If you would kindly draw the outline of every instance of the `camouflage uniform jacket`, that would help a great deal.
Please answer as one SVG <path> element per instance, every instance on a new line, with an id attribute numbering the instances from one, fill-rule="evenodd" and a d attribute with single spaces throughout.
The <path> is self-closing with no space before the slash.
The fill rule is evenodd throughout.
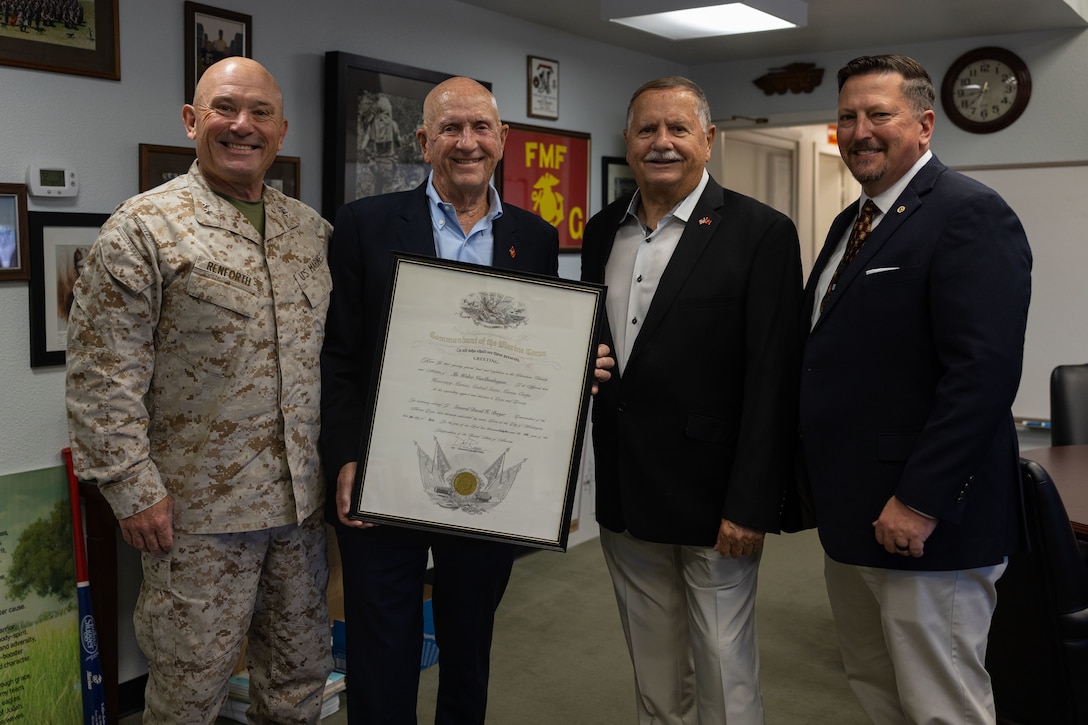
<path id="1" fill-rule="evenodd" d="M 301 522 L 323 504 L 324 486 L 316 447 L 319 433 L 319 359 L 331 286 L 326 254 L 331 227 L 309 207 L 269 187 L 264 187 L 265 238 L 227 201 L 211 191 L 195 163 L 187 174 L 124 202 L 103 226 L 77 283 L 68 328 L 66 400 L 71 443 L 79 478 L 98 484 L 119 519 L 142 511 L 169 494 L 174 497 L 174 527 L 192 533 L 221 533 L 254 530 Z"/>

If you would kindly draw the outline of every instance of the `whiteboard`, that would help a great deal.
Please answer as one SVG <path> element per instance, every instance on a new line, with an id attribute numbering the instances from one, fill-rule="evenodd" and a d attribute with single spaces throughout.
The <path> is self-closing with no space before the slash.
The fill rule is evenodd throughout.
<path id="1" fill-rule="evenodd" d="M 1061 164 L 961 167 L 957 170 L 995 189 L 1018 215 L 1025 229 L 1033 255 L 1032 292 L 1026 336 L 1023 375 L 1013 410 L 1018 419 L 1050 420 L 1049 379 L 1054 366 L 1065 364 L 1088 363 L 1088 161 Z"/>

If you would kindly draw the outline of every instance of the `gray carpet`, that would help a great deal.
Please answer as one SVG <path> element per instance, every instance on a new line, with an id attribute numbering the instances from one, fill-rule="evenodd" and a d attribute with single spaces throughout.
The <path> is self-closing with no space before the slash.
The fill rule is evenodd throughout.
<path id="1" fill-rule="evenodd" d="M 597 540 L 571 548 L 566 554 L 538 551 L 518 560 L 498 617 L 493 648 L 488 725 L 630 725 L 634 724 L 633 677 L 608 576 Z M 838 656 L 822 576 L 822 551 L 814 532 L 769 537 L 760 570 L 757 611 L 761 651 L 761 674 L 767 725 L 859 725 L 868 722 L 848 689 Z M 420 689 L 419 722 L 423 725 L 433 722 L 438 666 L 423 671 Z"/>

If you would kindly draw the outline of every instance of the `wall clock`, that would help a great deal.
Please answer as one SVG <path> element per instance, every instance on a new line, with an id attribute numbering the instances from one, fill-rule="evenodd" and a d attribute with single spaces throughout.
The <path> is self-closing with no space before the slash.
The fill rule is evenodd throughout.
<path id="1" fill-rule="evenodd" d="M 999 47 L 983 47 L 965 53 L 953 62 L 944 76 L 941 88 L 941 100 L 945 113 L 956 126 L 973 133 L 990 133 L 1006 128 L 1019 118 L 1027 106 L 1031 93 L 1031 79 L 1026 63 L 1012 52 Z"/>

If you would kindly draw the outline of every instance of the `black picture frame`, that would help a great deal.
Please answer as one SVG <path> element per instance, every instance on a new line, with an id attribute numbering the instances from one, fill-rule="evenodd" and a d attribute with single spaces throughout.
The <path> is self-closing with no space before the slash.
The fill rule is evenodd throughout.
<path id="1" fill-rule="evenodd" d="M 101 227 L 108 220 L 109 214 L 50 212 L 32 212 L 28 213 L 31 244 L 30 256 L 32 270 L 29 288 L 30 315 L 30 360 L 32 368 L 65 364 L 67 316 L 71 303 L 71 291 L 80 270 L 80 260 L 84 260 Z"/>
<path id="2" fill-rule="evenodd" d="M 414 132 L 422 124 L 422 104 L 429 90 L 454 74 L 423 69 L 339 51 L 328 51 L 325 56 L 325 84 L 323 138 L 323 176 L 322 215 L 331 222 L 343 204 L 362 197 L 414 188 L 426 178 L 430 168 L 424 161 Z M 388 138 L 371 145 L 369 130 L 376 126 L 379 134 Z M 389 117 L 384 123 L 375 121 L 384 114 Z M 491 83 L 478 81 L 490 90 Z"/>
<path id="3" fill-rule="evenodd" d="M 632 171 L 625 157 L 603 156 L 601 160 L 601 192 L 602 208 L 628 194 L 632 194 L 637 187 Z"/>
<path id="4" fill-rule="evenodd" d="M 186 173 L 196 158 L 195 148 L 140 143 L 139 148 L 139 190 L 143 192 L 162 184 L 179 175 Z M 300 158 L 293 156 L 277 156 L 265 175 L 264 182 L 288 196 L 300 199 Z"/>
<path id="5" fill-rule="evenodd" d="M 384 308 L 381 345 L 367 400 L 349 517 L 353 519 L 560 551 L 566 550 L 582 458 L 605 297 L 604 285 L 407 254 L 397 253 Z"/>
<path id="6" fill-rule="evenodd" d="M 27 213 L 27 188 L 25 184 L 0 184 L 0 281 L 23 280 L 30 280 L 29 235 Z"/>
<path id="7" fill-rule="evenodd" d="M 196 83 L 208 66 L 226 57 L 242 56 L 248 58 L 253 58 L 252 41 L 252 16 L 185 0 L 184 4 L 185 92 L 184 103 L 192 103 Z M 213 36 L 221 42 L 221 47 L 216 47 L 216 40 L 210 40 Z"/>
<path id="8" fill-rule="evenodd" d="M 120 80 L 120 48 L 118 0 L 97 0 L 92 3 L 80 2 L 79 6 L 84 15 L 67 23 L 57 22 L 47 26 L 44 22 L 22 26 L 7 26 L 11 32 L 0 33 L 0 64 L 38 70 L 102 78 L 110 80 Z"/>

